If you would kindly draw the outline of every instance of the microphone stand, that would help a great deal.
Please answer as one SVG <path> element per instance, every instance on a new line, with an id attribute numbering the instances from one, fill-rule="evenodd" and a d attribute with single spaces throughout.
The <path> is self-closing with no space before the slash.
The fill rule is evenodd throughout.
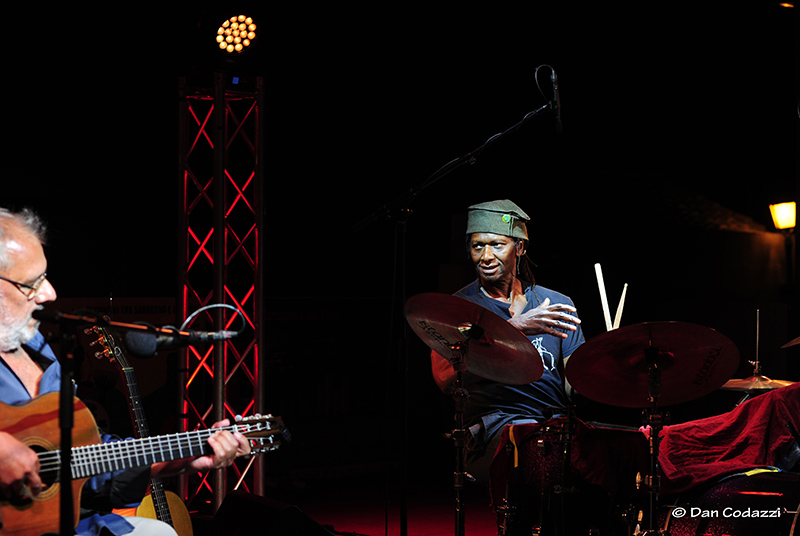
<path id="1" fill-rule="evenodd" d="M 546 111 L 558 109 L 555 100 L 526 114 L 522 119 L 507 129 L 492 136 L 477 148 L 459 157 L 452 160 L 441 167 L 431 175 L 420 185 L 410 190 L 393 201 L 382 206 L 375 210 L 354 226 L 356 230 L 362 229 L 379 220 L 406 220 L 412 212 L 409 207 L 413 201 L 423 191 L 453 171 L 465 164 L 475 164 L 480 153 L 493 143 L 507 135 L 517 130 L 530 120 Z"/>
<path id="2" fill-rule="evenodd" d="M 393 221 L 395 228 L 395 266 L 393 286 L 391 326 L 405 326 L 401 334 L 395 335 L 396 330 L 392 329 L 392 336 L 399 339 L 390 341 L 389 348 L 397 349 L 397 363 L 402 372 L 402 383 L 400 396 L 402 428 L 401 432 L 400 519 L 400 536 L 407 536 L 407 494 L 408 422 L 407 394 L 408 388 L 408 325 L 403 321 L 404 315 L 403 311 L 406 300 L 406 250 L 408 221 L 413 213 L 411 206 L 414 200 L 426 189 L 445 176 L 466 164 L 475 164 L 480 153 L 490 145 L 520 128 L 529 121 L 547 111 L 557 109 L 557 102 L 554 100 L 528 113 L 519 121 L 507 129 L 492 136 L 477 148 L 448 162 L 432 174 L 421 184 L 403 194 L 393 201 L 385 204 L 364 217 L 354 226 L 354 230 L 361 230 L 379 221 Z"/>
<path id="3" fill-rule="evenodd" d="M 74 425 L 74 408 L 73 365 L 74 361 L 73 350 L 76 336 L 61 332 L 60 355 L 61 374 L 59 408 L 60 446 L 60 473 L 59 477 L 60 489 L 59 517 L 60 535 L 65 536 L 73 534 L 75 529 L 71 464 L 72 432 Z"/>

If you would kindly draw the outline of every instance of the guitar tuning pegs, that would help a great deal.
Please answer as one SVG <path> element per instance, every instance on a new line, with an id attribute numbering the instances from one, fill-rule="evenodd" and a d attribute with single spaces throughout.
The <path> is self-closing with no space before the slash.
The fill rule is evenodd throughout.
<path id="1" fill-rule="evenodd" d="M 110 361 L 114 361 L 115 359 L 114 357 L 108 348 L 104 349 L 104 350 L 97 352 L 94 353 L 95 358 L 99 360 L 104 358 L 108 358 Z"/>

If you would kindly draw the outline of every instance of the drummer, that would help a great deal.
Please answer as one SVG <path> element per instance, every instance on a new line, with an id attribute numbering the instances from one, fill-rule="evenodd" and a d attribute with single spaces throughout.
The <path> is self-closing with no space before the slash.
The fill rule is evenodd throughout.
<path id="1" fill-rule="evenodd" d="M 519 206 L 508 200 L 497 200 L 469 206 L 466 234 L 468 253 L 477 273 L 475 281 L 458 291 L 455 295 L 478 304 L 503 318 L 526 335 L 542 357 L 544 368 L 543 376 L 534 383 L 515 385 L 501 384 L 464 371 L 461 381 L 469 395 L 465 403 L 464 422 L 469 431 L 467 442 L 466 467 L 468 472 L 480 482 L 488 484 L 490 463 L 499 443 L 501 429 L 510 424 L 540 422 L 560 415 L 567 403 L 563 375 L 564 361 L 584 340 L 577 311 L 569 297 L 536 284 L 526 252 L 529 242 L 526 223 L 530 218 Z M 434 380 L 444 393 L 452 393 L 456 375 L 451 362 L 433 351 L 431 357 Z"/>

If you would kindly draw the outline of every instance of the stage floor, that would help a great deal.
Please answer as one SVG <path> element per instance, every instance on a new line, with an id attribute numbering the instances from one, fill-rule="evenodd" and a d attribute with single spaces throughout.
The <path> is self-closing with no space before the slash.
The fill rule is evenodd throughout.
<path id="1" fill-rule="evenodd" d="M 300 506 L 301 510 L 315 521 L 337 534 L 373 536 L 401 536 L 401 511 L 400 502 L 395 500 L 388 501 L 377 498 L 370 500 L 333 499 L 328 502 L 321 502 Z M 455 502 L 450 495 L 444 494 L 441 498 L 409 496 L 407 504 L 407 534 L 414 536 L 447 536 L 455 534 Z M 465 500 L 465 536 L 492 536 L 497 534 L 495 515 L 490 508 L 488 497 L 481 501 L 472 492 Z"/>

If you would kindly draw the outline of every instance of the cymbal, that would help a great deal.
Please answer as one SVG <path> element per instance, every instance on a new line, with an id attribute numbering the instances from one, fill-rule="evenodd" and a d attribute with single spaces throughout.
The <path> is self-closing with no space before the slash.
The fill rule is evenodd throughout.
<path id="1" fill-rule="evenodd" d="M 736 372 L 739 362 L 739 351 L 729 339 L 715 330 L 698 325 L 676 322 L 657 322 L 633 325 L 606 332 L 589 340 L 577 349 L 568 360 L 565 373 L 569 382 L 580 394 L 598 402 L 621 407 L 642 408 L 649 407 L 652 403 L 649 399 L 649 366 L 646 360 L 646 349 L 658 349 L 658 360 L 661 373 L 661 387 L 657 402 L 661 406 L 674 405 L 695 399 L 716 390 Z"/>
<path id="2" fill-rule="evenodd" d="M 789 347 L 800 344 L 800 337 L 798 337 L 790 341 L 781 347 L 781 349 L 789 348 Z"/>
<path id="3" fill-rule="evenodd" d="M 452 354 L 451 346 L 460 343 L 465 343 L 463 357 L 466 371 L 481 377 L 506 384 L 524 384 L 534 382 L 542 376 L 543 366 L 541 356 L 528 338 L 520 331 L 496 314 L 468 300 L 447 294 L 435 293 L 423 293 L 412 297 L 406 302 L 405 316 L 412 329 L 431 349 L 446 359 L 450 359 Z"/>
<path id="4" fill-rule="evenodd" d="M 795 382 L 780 380 L 774 380 L 762 375 L 755 375 L 744 379 L 732 379 L 726 382 L 721 388 L 727 390 L 747 391 L 768 390 L 776 389 L 793 384 Z"/>

